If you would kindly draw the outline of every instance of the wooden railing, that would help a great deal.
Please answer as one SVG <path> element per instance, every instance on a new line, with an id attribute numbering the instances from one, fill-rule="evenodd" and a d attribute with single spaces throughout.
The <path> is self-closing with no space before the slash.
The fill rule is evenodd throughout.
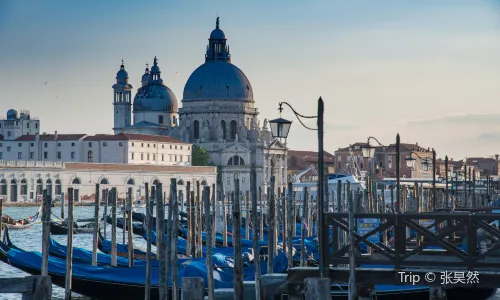
<path id="1" fill-rule="evenodd" d="M 366 256 L 357 254 L 356 261 L 357 265 L 390 265 L 397 269 L 412 267 L 423 267 L 430 266 L 445 269 L 456 268 L 469 271 L 487 268 L 500 268 L 500 249 L 494 247 L 487 249 L 485 245 L 488 240 L 493 244 L 500 242 L 500 231 L 489 223 L 500 219 L 500 214 L 464 212 L 447 213 L 437 212 L 435 213 L 388 213 L 384 214 L 366 213 L 358 213 L 354 215 L 355 219 L 379 219 L 379 225 L 362 236 L 355 232 L 355 247 L 359 249 L 360 244 L 364 243 L 374 255 Z M 349 247 L 349 242 L 341 244 L 340 238 L 348 229 L 348 213 L 326 213 L 326 221 L 333 230 L 333 235 L 330 239 L 329 256 L 325 267 L 336 266 L 349 263 L 349 258 L 347 254 Z M 374 243 L 369 237 L 375 235 L 386 235 L 388 231 L 393 233 L 394 239 L 394 244 Z M 439 257 L 430 253 L 429 246 L 440 246 Z M 426 225 L 420 224 L 420 220 L 431 220 L 434 224 Z M 409 230 L 413 230 L 414 234 L 409 234 Z"/>
<path id="2" fill-rule="evenodd" d="M 7 293 L 11 293 L 22 294 L 22 300 L 52 300 L 52 284 L 50 276 L 30 276 L 22 278 L 0 278 L 0 294 Z"/>

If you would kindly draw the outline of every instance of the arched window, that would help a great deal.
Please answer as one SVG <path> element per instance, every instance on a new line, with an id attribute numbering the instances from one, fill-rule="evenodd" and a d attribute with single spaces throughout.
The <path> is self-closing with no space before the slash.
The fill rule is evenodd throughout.
<path id="1" fill-rule="evenodd" d="M 237 156 L 232 156 L 234 157 L 231 157 L 228 161 L 227 165 L 245 165 L 245 163 L 243 159 L 241 157 Z"/>
<path id="2" fill-rule="evenodd" d="M 17 202 L 18 196 L 18 187 L 16 179 L 12 179 L 11 181 L 10 194 L 10 201 L 15 202 Z"/>
<path id="3" fill-rule="evenodd" d="M 205 180 L 202 180 L 200 184 L 204 186 L 208 184 L 207 183 Z"/>
<path id="4" fill-rule="evenodd" d="M 47 193 L 48 195 L 52 195 L 52 183 L 51 179 L 47 179 L 46 183 L 46 187 Z"/>
<path id="5" fill-rule="evenodd" d="M 93 162 L 93 154 L 92 150 L 89 150 L 88 153 L 88 162 Z"/>
<path id="6" fill-rule="evenodd" d="M 20 194 L 22 195 L 26 195 L 28 194 L 28 190 L 27 181 L 26 179 L 22 179 L 21 182 L 21 190 Z"/>
<path id="7" fill-rule="evenodd" d="M 5 179 L 2 179 L 0 182 L 0 195 L 6 196 L 7 194 L 7 183 Z"/>
<path id="8" fill-rule="evenodd" d="M 43 183 L 41 178 L 39 178 L 36 183 L 36 194 L 38 195 L 42 195 L 43 193 Z"/>
<path id="9" fill-rule="evenodd" d="M 80 198 L 79 187 L 75 187 L 77 188 L 74 188 L 74 200 L 76 201 L 80 201 Z M 80 179 L 77 177 L 73 179 L 72 184 L 76 185 L 80 185 L 81 183 Z"/>
<path id="10" fill-rule="evenodd" d="M 200 130 L 199 121 L 197 120 L 195 120 L 193 126 L 194 126 L 193 131 L 193 138 L 195 139 L 199 139 L 199 134 Z"/>
<path id="11" fill-rule="evenodd" d="M 224 120 L 221 121 L 221 126 L 223 133 L 223 139 L 226 139 L 226 124 Z"/>
<path id="12" fill-rule="evenodd" d="M 230 123 L 230 139 L 233 140 L 236 138 L 237 128 L 237 124 L 235 120 L 232 120 Z"/>
<path id="13" fill-rule="evenodd" d="M 133 178 L 129 178 L 131 179 L 128 179 L 127 184 L 128 185 L 135 185 L 135 180 Z"/>
<path id="14" fill-rule="evenodd" d="M 75 177 L 72 182 L 72 184 L 81 184 L 81 182 L 79 178 L 77 177 Z"/>
<path id="15" fill-rule="evenodd" d="M 155 186 L 161 182 L 157 179 L 156 178 L 153 182 L 154 187 Z"/>
<path id="16" fill-rule="evenodd" d="M 109 182 L 106 178 L 102 178 L 104 179 L 101 179 L 100 184 L 109 184 Z"/>
<path id="17" fill-rule="evenodd" d="M 61 182 L 58 178 L 55 182 L 55 194 L 57 195 L 61 195 L 62 193 L 62 189 Z"/>

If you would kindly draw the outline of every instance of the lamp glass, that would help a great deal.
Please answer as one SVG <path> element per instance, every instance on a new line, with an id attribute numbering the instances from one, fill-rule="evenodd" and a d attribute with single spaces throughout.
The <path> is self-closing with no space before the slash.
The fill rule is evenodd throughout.
<path id="1" fill-rule="evenodd" d="M 287 138 L 292 122 L 288 120 L 282 118 L 278 118 L 270 121 L 269 122 L 272 135 L 275 138 Z"/>
<path id="2" fill-rule="evenodd" d="M 376 147 L 374 147 L 369 144 L 366 145 L 361 147 L 362 153 L 364 158 L 373 158 L 374 156 Z"/>
<path id="3" fill-rule="evenodd" d="M 408 168 L 414 168 L 416 159 L 415 159 L 410 156 L 406 158 L 406 164 Z"/>
<path id="4" fill-rule="evenodd" d="M 425 161 L 422 161 L 421 166 L 422 164 L 422 170 L 424 171 L 428 171 L 429 169 L 429 162 Z"/>

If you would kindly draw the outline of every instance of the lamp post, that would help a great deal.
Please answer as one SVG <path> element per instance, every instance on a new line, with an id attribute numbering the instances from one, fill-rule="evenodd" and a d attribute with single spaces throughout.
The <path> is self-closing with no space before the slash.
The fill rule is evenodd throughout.
<path id="1" fill-rule="evenodd" d="M 434 149 L 432 149 L 432 158 L 427 157 L 423 158 L 418 155 L 418 153 L 411 151 L 409 155 L 406 159 L 406 163 L 408 168 L 414 168 L 416 159 L 412 157 L 412 154 L 414 154 L 420 159 L 423 171 L 428 171 L 429 169 L 430 160 L 432 159 L 432 170 L 433 174 L 432 183 L 433 188 L 432 207 L 434 211 L 436 207 L 436 197 L 437 199 L 436 190 L 436 153 Z"/>
<path id="2" fill-rule="evenodd" d="M 328 232 L 328 226 L 324 222 L 324 177 L 324 154 L 323 146 L 324 132 L 323 116 L 324 114 L 324 103 L 321 97 L 318 99 L 317 116 L 305 116 L 296 112 L 291 105 L 286 102 L 279 102 L 279 108 L 280 116 L 283 110 L 282 106 L 285 105 L 289 107 L 295 115 L 303 127 L 318 132 L 318 180 L 317 185 L 318 213 L 319 226 L 318 231 L 318 243 L 320 263 L 319 265 L 321 278 L 329 278 L 328 270 L 325 270 L 325 263 L 328 258 L 329 241 Z M 280 117 L 280 118 L 269 121 L 271 129 L 272 136 L 276 138 L 287 138 L 290 127 L 292 122 L 284 119 Z M 317 128 L 310 128 L 303 123 L 300 118 L 317 119 Z"/>
<path id="3" fill-rule="evenodd" d="M 399 132 L 396 137 L 396 212 L 400 213 L 400 165 L 399 167 L 400 161 L 400 139 Z M 365 158 L 371 158 L 373 162 L 376 147 L 370 145 L 370 140 L 372 139 L 376 141 L 380 146 L 384 146 L 374 137 L 370 136 L 371 137 L 368 137 L 366 146 L 363 146 L 361 150 L 362 150 L 363 156 Z"/>

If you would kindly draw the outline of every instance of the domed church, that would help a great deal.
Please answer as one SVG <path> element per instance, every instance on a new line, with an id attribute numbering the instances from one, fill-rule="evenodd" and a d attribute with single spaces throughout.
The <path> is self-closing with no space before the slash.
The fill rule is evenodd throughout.
<path id="1" fill-rule="evenodd" d="M 287 170 L 286 158 L 287 150 L 285 145 L 272 138 L 267 119 L 264 119 L 262 126 L 258 118 L 258 111 L 255 105 L 251 83 L 245 74 L 231 62 L 231 56 L 225 33 L 220 29 L 219 18 L 216 19 L 216 27 L 211 33 L 205 55 L 205 62 L 191 74 L 184 88 L 181 108 L 179 108 L 175 94 L 163 82 L 157 58 L 155 56 L 151 70 L 147 66 L 141 80 L 142 86 L 137 90 L 132 104 L 132 86 L 128 81 L 129 77 L 123 62 L 116 76 L 116 83 L 113 87 L 114 93 L 114 133 L 132 133 L 166 135 L 201 146 L 208 151 L 213 164 L 221 167 L 221 177 L 226 192 L 234 189 L 234 177 L 240 178 L 240 190 L 247 191 L 250 187 L 250 176 L 254 167 L 257 175 L 257 184 L 265 193 L 271 174 L 275 175 L 276 187 L 285 186 Z"/>

